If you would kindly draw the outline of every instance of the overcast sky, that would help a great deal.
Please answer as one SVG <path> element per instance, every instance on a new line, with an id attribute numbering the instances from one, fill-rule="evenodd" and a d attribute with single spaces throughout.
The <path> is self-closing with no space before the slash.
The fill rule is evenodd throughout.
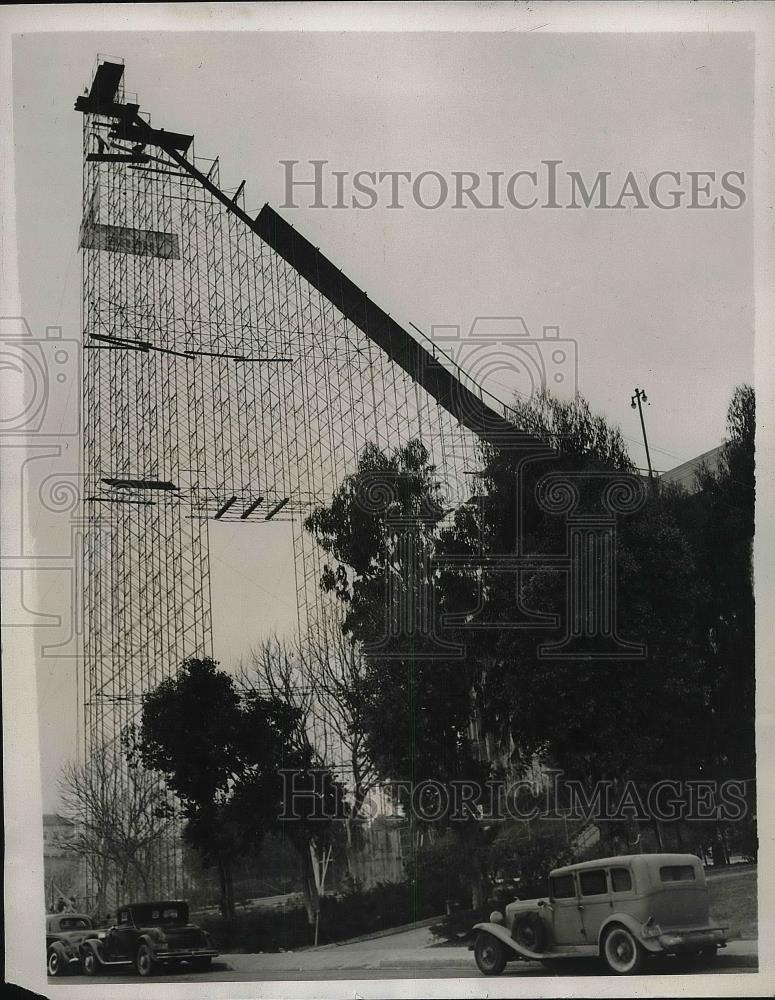
<path id="1" fill-rule="evenodd" d="M 537 33 L 492 35 L 184 34 L 37 35 L 17 38 L 14 50 L 16 176 L 20 271 L 25 314 L 36 331 L 58 323 L 67 338 L 79 338 L 80 263 L 76 244 L 81 210 L 81 117 L 71 107 L 90 80 L 97 53 L 124 57 L 127 83 L 158 126 L 195 134 L 198 156 L 221 156 L 221 183 L 233 188 L 245 177 L 248 208 L 284 203 L 282 160 L 326 159 L 331 170 L 496 171 L 536 170 L 548 158 L 593 180 L 599 170 L 648 179 L 661 170 L 752 171 L 753 53 L 749 35 L 548 35 Z M 428 330 L 443 323 L 468 327 L 476 315 L 521 315 L 534 337 L 548 324 L 578 345 L 579 388 L 595 409 L 620 425 L 638 465 L 645 465 L 638 419 L 629 402 L 636 383 L 648 391 L 647 423 L 654 466 L 665 470 L 717 445 L 723 437 L 726 405 L 736 384 L 753 379 L 752 215 L 749 201 L 741 210 L 478 210 L 387 208 L 384 200 L 372 210 L 317 210 L 304 206 L 280 212 L 399 321 Z M 289 530 L 282 524 L 249 534 L 218 524 L 212 534 L 213 601 L 216 654 L 230 664 L 266 631 L 291 628 L 295 614 Z M 55 808 L 56 771 L 73 746 L 77 720 L 72 662 L 48 658 L 39 663 L 44 808 Z M 45 551 L 62 522 L 40 516 L 38 551 Z M 56 469 L 74 467 L 71 447 Z"/>

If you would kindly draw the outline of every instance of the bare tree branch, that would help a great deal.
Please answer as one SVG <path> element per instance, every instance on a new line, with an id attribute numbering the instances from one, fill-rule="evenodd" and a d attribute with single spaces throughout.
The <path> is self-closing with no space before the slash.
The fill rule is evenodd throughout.
<path id="1" fill-rule="evenodd" d="M 351 797 L 354 817 L 361 814 L 365 800 L 378 783 L 377 773 L 368 755 L 365 734 L 359 720 L 365 685 L 365 663 L 358 647 L 344 635 L 336 622 L 327 622 L 317 630 L 294 642 L 274 636 L 251 651 L 249 664 L 241 668 L 240 681 L 246 689 L 282 699 L 300 711 L 305 734 L 320 760 L 333 770 L 346 786 Z"/>
<path id="2" fill-rule="evenodd" d="M 60 792 L 65 813 L 75 824 L 76 834 L 61 846 L 88 863 L 96 884 L 98 909 L 106 906 L 111 885 L 117 900 L 130 891 L 148 892 L 151 877 L 158 865 L 158 856 L 164 837 L 171 832 L 173 822 L 171 804 L 157 777 L 139 767 L 128 767 L 115 746 L 104 746 L 94 753 L 88 762 L 80 766 L 71 763 L 64 766 L 60 779 Z"/>

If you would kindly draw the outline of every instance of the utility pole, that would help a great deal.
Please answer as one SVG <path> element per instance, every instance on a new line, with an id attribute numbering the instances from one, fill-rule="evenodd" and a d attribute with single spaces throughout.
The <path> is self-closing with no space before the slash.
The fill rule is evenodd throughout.
<path id="1" fill-rule="evenodd" d="M 633 395 L 631 399 L 631 406 L 633 409 L 637 406 L 639 413 L 642 430 L 650 481 L 653 485 L 654 479 L 649 450 L 645 425 L 642 408 L 642 403 L 648 403 L 646 392 L 641 389 L 636 387 Z"/>

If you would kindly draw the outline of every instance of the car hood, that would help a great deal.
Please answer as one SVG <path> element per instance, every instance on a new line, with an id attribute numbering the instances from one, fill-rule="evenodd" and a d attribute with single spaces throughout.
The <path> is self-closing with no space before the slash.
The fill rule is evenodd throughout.
<path id="1" fill-rule="evenodd" d="M 98 935 L 98 930 L 90 928 L 88 929 L 81 929 L 69 931 L 62 931 L 51 935 L 51 939 L 67 943 L 76 944 L 80 943 L 88 938 L 96 938 Z"/>
<path id="2" fill-rule="evenodd" d="M 540 905 L 548 904 L 549 900 L 545 897 L 527 900 L 516 900 L 508 904 L 505 909 L 507 917 L 523 912 L 537 910 Z"/>

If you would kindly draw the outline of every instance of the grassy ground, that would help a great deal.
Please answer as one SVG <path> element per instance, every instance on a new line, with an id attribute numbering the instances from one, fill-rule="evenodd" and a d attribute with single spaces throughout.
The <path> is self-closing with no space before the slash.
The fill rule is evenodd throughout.
<path id="1" fill-rule="evenodd" d="M 712 916 L 722 925 L 727 925 L 731 931 L 739 931 L 743 938 L 757 938 L 757 890 L 756 867 L 738 873 L 733 871 L 709 877 L 707 881 L 710 897 L 710 908 Z"/>

